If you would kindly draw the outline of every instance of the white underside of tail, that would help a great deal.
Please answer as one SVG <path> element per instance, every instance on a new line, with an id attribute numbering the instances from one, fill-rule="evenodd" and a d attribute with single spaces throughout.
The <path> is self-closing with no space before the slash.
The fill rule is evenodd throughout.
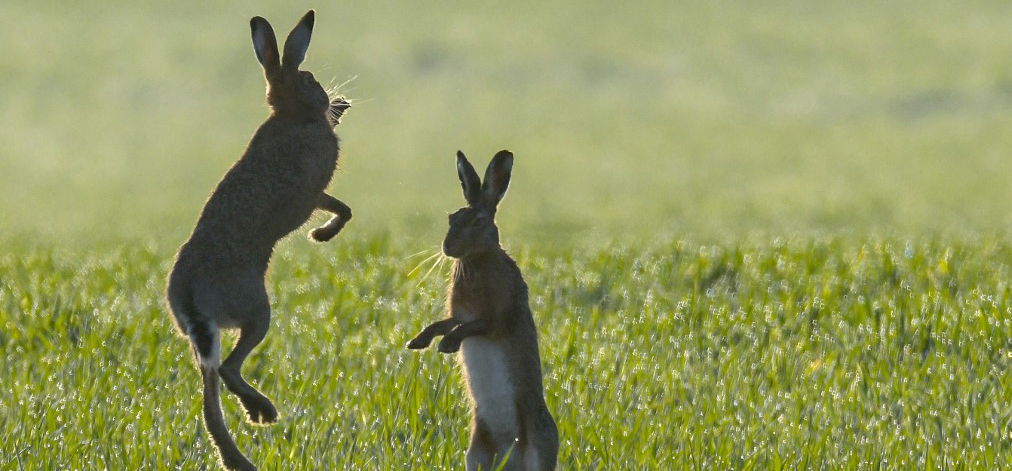
<path id="1" fill-rule="evenodd" d="M 505 354 L 499 344 L 484 337 L 477 336 L 464 339 L 461 345 L 461 354 L 470 391 L 475 403 L 477 417 L 486 425 L 495 437 L 501 438 L 507 435 L 511 441 L 519 435 L 515 397 L 515 388 L 509 370 Z"/>

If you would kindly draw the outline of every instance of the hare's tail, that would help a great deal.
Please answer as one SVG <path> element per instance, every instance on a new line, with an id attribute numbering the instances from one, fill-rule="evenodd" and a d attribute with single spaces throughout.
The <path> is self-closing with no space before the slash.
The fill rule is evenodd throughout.
<path id="1" fill-rule="evenodd" d="M 189 334 L 198 360 L 203 382 L 203 413 L 205 425 L 226 469 L 238 471 L 256 471 L 256 467 L 243 455 L 232 438 L 224 420 L 220 402 L 220 380 L 218 370 L 220 363 L 220 341 L 218 329 L 206 321 L 196 321 L 189 326 Z"/>

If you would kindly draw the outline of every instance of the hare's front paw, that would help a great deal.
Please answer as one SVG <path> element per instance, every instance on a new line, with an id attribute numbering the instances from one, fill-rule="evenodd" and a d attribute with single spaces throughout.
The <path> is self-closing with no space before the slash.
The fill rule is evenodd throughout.
<path id="1" fill-rule="evenodd" d="M 406 348 L 415 350 L 427 348 L 430 344 L 433 338 L 420 335 L 407 342 Z"/>
<path id="2" fill-rule="evenodd" d="M 325 242 L 330 240 L 336 236 L 340 232 L 344 225 L 343 222 L 342 224 L 334 225 L 329 224 L 315 229 L 310 232 L 309 237 L 316 242 Z"/>
<path id="3" fill-rule="evenodd" d="M 443 337 L 443 338 L 438 345 L 438 351 L 442 353 L 453 353 L 458 351 L 460 347 L 461 340 L 457 339 L 454 337 Z"/>
<path id="4" fill-rule="evenodd" d="M 314 241 L 319 242 L 324 242 L 328 241 L 333 238 L 337 233 L 331 230 L 325 226 L 324 227 L 320 227 L 313 230 L 309 233 L 309 238 Z"/>
<path id="5" fill-rule="evenodd" d="M 335 218 L 335 219 L 322 226 L 311 231 L 309 237 L 313 240 L 319 242 L 324 242 L 328 241 L 337 235 L 347 223 L 347 219 L 339 219 Z"/>

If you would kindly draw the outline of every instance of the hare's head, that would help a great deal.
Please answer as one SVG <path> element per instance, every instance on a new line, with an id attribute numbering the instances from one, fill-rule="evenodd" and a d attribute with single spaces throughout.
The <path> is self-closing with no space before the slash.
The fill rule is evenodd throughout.
<path id="1" fill-rule="evenodd" d="M 329 100 L 325 90 L 309 71 L 300 71 L 299 66 L 304 60 L 310 41 L 315 19 L 315 12 L 311 9 L 293 29 L 288 36 L 284 46 L 284 56 L 279 55 L 276 38 L 273 29 L 267 20 L 258 16 L 250 20 L 253 44 L 256 56 L 263 68 L 268 85 L 267 92 L 267 103 L 280 115 L 323 115 L 329 107 Z"/>
<path id="2" fill-rule="evenodd" d="M 506 193 L 510 181 L 513 156 L 511 152 L 504 150 L 495 155 L 487 168 L 483 183 L 463 153 L 458 150 L 457 157 L 457 171 L 468 206 L 458 210 L 449 216 L 449 230 L 443 242 L 443 252 L 450 257 L 461 258 L 486 251 L 499 249 L 499 232 L 494 220 L 498 204 Z"/>

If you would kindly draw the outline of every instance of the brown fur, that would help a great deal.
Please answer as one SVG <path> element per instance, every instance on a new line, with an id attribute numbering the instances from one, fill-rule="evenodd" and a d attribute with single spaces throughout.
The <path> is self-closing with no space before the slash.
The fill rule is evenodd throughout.
<path id="1" fill-rule="evenodd" d="M 223 177 L 207 201 L 190 238 L 180 247 L 167 287 L 168 303 L 180 331 L 190 338 L 203 379 L 205 424 L 227 470 L 253 470 L 257 468 L 238 450 L 227 429 L 221 411 L 218 388 L 219 379 L 238 396 L 252 423 L 269 424 L 277 420 L 277 411 L 269 399 L 245 381 L 240 373 L 243 361 L 264 337 L 269 327 L 270 304 L 263 280 L 275 242 L 302 225 L 316 208 L 336 214 L 327 224 L 312 231 L 311 238 L 322 242 L 335 236 L 352 216 L 349 207 L 324 192 L 337 165 L 338 140 L 332 128 L 349 105 L 342 99 L 331 100 L 309 72 L 299 71 L 311 34 L 315 16 L 312 10 L 303 17 L 286 40 L 284 58 L 280 57 L 272 28 L 266 20 L 257 16 L 251 20 L 254 49 L 265 71 L 271 115 L 254 134 L 244 154 Z M 220 332 L 223 328 L 240 328 L 239 340 L 226 360 L 220 361 Z"/>
<path id="2" fill-rule="evenodd" d="M 495 469 L 509 452 L 509 459 L 503 469 L 537 471 L 554 469 L 557 460 L 558 436 L 556 425 L 545 404 L 537 334 L 528 300 L 528 288 L 514 260 L 501 248 L 494 218 L 498 204 L 508 188 L 513 157 L 508 151 L 502 151 L 493 158 L 482 184 L 465 156 L 458 152 L 458 172 L 468 205 L 450 216 L 450 228 L 443 244 L 444 253 L 455 258 L 447 308 L 449 317 L 428 326 L 407 344 L 410 349 L 425 349 L 438 334 L 443 336 L 437 348 L 441 353 L 461 351 L 473 407 L 471 443 L 467 453 L 467 471 Z"/>

